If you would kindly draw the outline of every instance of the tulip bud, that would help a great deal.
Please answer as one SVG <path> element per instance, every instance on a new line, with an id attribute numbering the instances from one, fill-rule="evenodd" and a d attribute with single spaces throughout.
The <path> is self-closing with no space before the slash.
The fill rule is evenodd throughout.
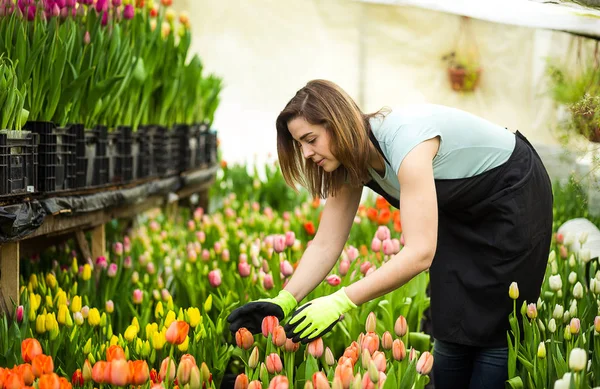
<path id="1" fill-rule="evenodd" d="M 570 340 L 572 336 L 571 329 L 570 331 L 570 326 L 568 323 L 565 327 L 564 332 L 564 339 L 566 340 Z"/>
<path id="2" fill-rule="evenodd" d="M 537 309 L 536 304 L 532 303 L 531 303 L 527 305 L 527 316 L 531 319 L 535 319 L 537 316 Z"/>
<path id="3" fill-rule="evenodd" d="M 381 339 L 381 344 L 384 350 L 388 350 L 392 349 L 393 345 L 393 339 L 390 332 L 389 331 L 385 331 Z"/>
<path id="4" fill-rule="evenodd" d="M 397 319 L 395 323 L 394 330 L 395 334 L 399 337 L 403 337 L 407 332 L 408 331 L 408 327 L 406 319 L 404 316 L 400 315 Z"/>
<path id="5" fill-rule="evenodd" d="M 539 345 L 538 347 L 537 354 L 538 358 L 543 359 L 546 357 L 546 349 L 545 344 L 542 340 Z"/>
<path id="6" fill-rule="evenodd" d="M 573 297 L 577 299 L 581 299 L 583 296 L 583 287 L 581 283 L 582 282 L 577 282 L 573 288 Z"/>
<path id="7" fill-rule="evenodd" d="M 253 369 L 257 367 L 258 366 L 259 358 L 259 351 L 257 346 L 255 346 L 252 351 L 248 360 L 248 363 L 249 367 Z"/>
<path id="8" fill-rule="evenodd" d="M 376 253 L 381 251 L 381 249 L 382 241 L 375 237 L 372 241 L 371 246 L 372 251 Z"/>
<path id="9" fill-rule="evenodd" d="M 376 317 L 374 312 L 370 312 L 368 316 L 366 321 L 365 328 L 367 333 L 371 332 L 375 332 L 376 328 Z"/>
<path id="10" fill-rule="evenodd" d="M 556 292 L 557 291 L 562 289 L 562 282 L 561 277 L 558 273 L 557 275 L 551 275 L 549 278 L 549 283 L 550 289 Z"/>
<path id="11" fill-rule="evenodd" d="M 272 353 L 267 356 L 266 361 L 266 365 L 267 371 L 271 374 L 275 374 L 281 372 L 283 368 L 281 359 L 280 359 L 279 355 L 275 353 Z"/>
<path id="12" fill-rule="evenodd" d="M 333 366 L 335 363 L 335 359 L 331 350 L 329 347 L 326 347 L 325 350 L 325 361 L 328 366 Z"/>
<path id="13" fill-rule="evenodd" d="M 319 358 L 323 355 L 324 350 L 324 346 L 322 338 L 317 338 L 309 343 L 307 347 L 307 352 L 314 357 L 318 359 Z"/>
<path id="14" fill-rule="evenodd" d="M 588 263 L 591 259 L 591 253 L 589 248 L 584 248 L 586 249 L 580 249 L 578 254 L 580 259 L 583 263 Z"/>
<path id="15" fill-rule="evenodd" d="M 568 275 L 568 280 L 571 285 L 575 284 L 575 283 L 577 280 L 577 273 L 573 271 Z"/>
<path id="16" fill-rule="evenodd" d="M 379 379 L 379 371 L 376 366 L 374 361 L 372 359 L 369 363 L 368 370 L 368 374 L 369 378 L 373 383 L 377 383 Z"/>
<path id="17" fill-rule="evenodd" d="M 587 355 L 586 351 L 580 348 L 574 348 L 571 352 L 569 356 L 569 368 L 574 371 L 577 372 L 584 370 L 587 364 Z"/>
<path id="18" fill-rule="evenodd" d="M 552 333 L 554 333 L 556 330 L 556 322 L 554 318 L 551 318 L 549 322 L 548 323 L 548 330 Z"/>
<path id="19" fill-rule="evenodd" d="M 429 374 L 432 368 L 433 364 L 433 357 L 429 352 L 425 351 L 421 355 L 417 363 L 416 368 L 417 372 L 422 375 L 426 375 Z"/>
<path id="20" fill-rule="evenodd" d="M 509 290 L 509 294 L 510 298 L 514 300 L 518 299 L 519 295 L 519 292 L 518 285 L 516 282 L 512 282 L 510 285 Z"/>
<path id="21" fill-rule="evenodd" d="M 570 330 L 572 334 L 578 334 L 580 330 L 580 319 L 574 317 L 574 318 L 571 319 L 569 326 L 570 326 Z"/>
<path id="22" fill-rule="evenodd" d="M 392 348 L 392 354 L 393 358 L 397 361 L 402 361 L 406 356 L 406 349 L 404 344 L 401 339 L 396 339 L 393 341 Z"/>

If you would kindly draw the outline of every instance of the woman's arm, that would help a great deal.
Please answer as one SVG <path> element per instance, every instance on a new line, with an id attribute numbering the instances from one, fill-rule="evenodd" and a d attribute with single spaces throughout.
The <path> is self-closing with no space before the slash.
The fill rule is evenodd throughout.
<path id="1" fill-rule="evenodd" d="M 323 280 L 333 267 L 339 256 L 348 238 L 351 226 L 356 215 L 362 192 L 362 188 L 352 188 L 346 185 L 333 197 L 331 196 L 327 199 L 315 238 L 303 254 L 298 266 L 285 288 L 289 292 L 294 296 L 297 301 L 301 301 L 308 294 Z"/>
<path id="2" fill-rule="evenodd" d="M 418 145 L 406 156 L 399 169 L 398 175 L 401 191 L 400 201 L 401 215 L 401 220 L 405 242 L 404 248 L 387 262 L 367 277 L 360 280 L 345 288 L 346 293 L 351 301 L 358 305 L 393 291 L 407 282 L 421 272 L 429 268 L 436 250 L 438 223 L 437 199 L 433 174 L 432 161 L 439 149 L 439 138 L 434 138 Z"/>

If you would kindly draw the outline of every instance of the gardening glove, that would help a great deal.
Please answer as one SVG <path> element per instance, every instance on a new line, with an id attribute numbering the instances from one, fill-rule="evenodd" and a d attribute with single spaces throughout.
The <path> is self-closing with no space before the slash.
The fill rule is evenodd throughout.
<path id="1" fill-rule="evenodd" d="M 308 343 L 322 336 L 328 332 L 341 320 L 341 316 L 352 309 L 357 307 L 348 297 L 345 292 L 345 288 L 342 288 L 333 294 L 315 299 L 305 304 L 296 310 L 284 328 L 287 336 L 294 342 Z"/>
<path id="2" fill-rule="evenodd" d="M 297 302 L 291 293 L 282 289 L 276 297 L 267 299 L 262 299 L 248 303 L 236 309 L 228 316 L 227 320 L 230 324 L 229 328 L 234 334 L 239 328 L 244 327 L 250 331 L 253 335 L 261 332 L 261 328 L 263 319 L 268 316 L 276 316 L 281 321 L 290 314 L 297 305 Z"/>

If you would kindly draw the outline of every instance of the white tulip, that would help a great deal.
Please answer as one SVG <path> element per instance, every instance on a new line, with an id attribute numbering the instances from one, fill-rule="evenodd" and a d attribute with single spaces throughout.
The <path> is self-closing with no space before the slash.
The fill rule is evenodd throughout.
<path id="1" fill-rule="evenodd" d="M 579 236 L 579 241 L 580 245 L 584 245 L 582 244 L 586 243 L 588 237 L 588 233 L 587 231 L 583 231 Z"/>
<path id="2" fill-rule="evenodd" d="M 577 280 L 577 273 L 576 273 L 573 271 L 569 274 L 568 279 L 569 282 L 572 286 Z"/>
<path id="3" fill-rule="evenodd" d="M 587 364 L 587 356 L 586 351 L 580 348 L 574 348 L 571 352 L 569 356 L 569 365 L 570 369 L 577 372 L 581 371 L 585 369 Z"/>
<path id="4" fill-rule="evenodd" d="M 579 299 L 581 299 L 583 296 L 583 287 L 581 283 L 581 282 L 578 281 L 575 285 L 573 289 L 573 294 L 574 298 Z"/>
<path id="5" fill-rule="evenodd" d="M 562 289 L 562 280 L 560 274 L 556 274 L 558 275 L 553 275 L 549 277 L 549 285 L 552 291 L 557 291 Z"/>
<path id="6" fill-rule="evenodd" d="M 591 253 L 589 248 L 584 248 L 586 249 L 580 249 L 579 252 L 579 256 L 580 260 L 584 263 L 588 263 L 591 259 Z"/>
<path id="7" fill-rule="evenodd" d="M 554 318 L 551 318 L 549 322 L 548 323 L 548 330 L 552 333 L 554 333 L 556 330 L 556 322 Z"/>
<path id="8" fill-rule="evenodd" d="M 556 259 L 556 253 L 553 249 L 549 254 L 548 262 L 550 263 L 554 263 Z"/>
<path id="9" fill-rule="evenodd" d="M 563 318 L 564 310 L 564 309 L 561 304 L 556 304 L 556 305 L 553 312 L 553 318 L 555 318 L 558 320 Z"/>

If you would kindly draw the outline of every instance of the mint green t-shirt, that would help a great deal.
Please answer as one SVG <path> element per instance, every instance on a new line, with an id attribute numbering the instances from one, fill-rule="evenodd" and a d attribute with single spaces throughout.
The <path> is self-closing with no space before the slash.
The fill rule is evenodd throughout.
<path id="1" fill-rule="evenodd" d="M 513 133 L 501 126 L 459 109 L 433 104 L 414 104 L 395 109 L 382 118 L 373 118 L 370 122 L 372 131 L 387 159 L 385 175 L 381 176 L 369 167 L 370 175 L 387 193 L 396 198 L 399 196 L 400 188 L 397 173 L 406 155 L 417 145 L 436 136 L 440 136 L 440 147 L 433 161 L 434 179 L 459 179 L 473 177 L 496 167 L 506 162 L 514 150 L 516 139 Z"/>

